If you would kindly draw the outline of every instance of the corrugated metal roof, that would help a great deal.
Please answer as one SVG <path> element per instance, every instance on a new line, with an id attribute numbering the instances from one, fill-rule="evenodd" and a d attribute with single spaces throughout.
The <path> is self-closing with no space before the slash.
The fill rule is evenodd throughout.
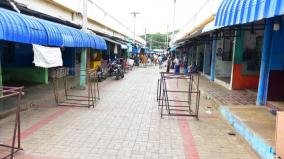
<path id="1" fill-rule="evenodd" d="M 63 40 L 63 37 L 58 27 L 54 27 L 51 22 L 44 20 L 35 18 L 32 20 L 36 21 L 40 22 L 40 23 L 43 27 L 45 29 L 45 33 L 47 38 L 45 43 L 37 43 L 41 45 L 58 46 L 63 46 L 63 42 L 68 40 Z M 35 38 L 39 38 L 38 36 L 34 35 L 29 35 L 31 36 L 35 36 Z M 31 41 L 29 42 L 29 41 L 25 43 L 32 43 L 33 45 L 33 42 Z M 22 17 L 22 19 L 26 19 L 24 18 Z M 27 17 L 25 18 L 29 18 L 31 17 Z M 24 16 L 23 14 L 22 16 Z"/>
<path id="2" fill-rule="evenodd" d="M 45 20 L 40 19 L 10 11 L 6 9 L 0 8 L 0 39 L 17 42 L 50 46 L 54 46 L 77 47 L 89 47 L 97 49 L 106 50 L 106 44 L 104 40 L 98 36 L 93 34 L 86 33 L 80 30 L 63 25 Z"/>
<path id="3" fill-rule="evenodd" d="M 107 46 L 105 41 L 102 37 L 95 35 L 93 35 L 91 36 L 97 40 L 95 40 L 96 44 L 96 48 L 102 50 L 107 50 Z"/>
<path id="4" fill-rule="evenodd" d="M 19 14 L 5 9 L 0 9 L 0 39 L 4 39 L 4 40 L 20 42 L 25 43 L 46 44 L 48 39 L 46 33 L 46 31 L 43 25 L 41 25 L 39 21 L 33 20 L 33 18 L 31 17 L 23 16 L 19 16 Z"/>
<path id="5" fill-rule="evenodd" d="M 223 1 L 220 6 L 217 13 L 215 25 L 218 26 L 228 26 L 247 23 L 256 21 L 277 16 L 282 15 L 284 14 L 284 0 L 223 0 Z"/>

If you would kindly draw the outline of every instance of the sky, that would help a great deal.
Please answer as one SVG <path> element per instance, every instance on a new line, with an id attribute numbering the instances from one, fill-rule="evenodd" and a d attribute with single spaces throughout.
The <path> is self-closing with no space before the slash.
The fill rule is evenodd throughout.
<path id="1" fill-rule="evenodd" d="M 134 28 L 134 20 L 133 15 L 129 14 L 131 12 L 136 11 L 140 13 L 136 19 L 136 33 L 139 35 L 144 34 L 146 28 L 148 33 L 154 33 L 159 32 L 163 33 L 167 31 L 167 25 L 169 26 L 168 31 L 172 31 L 173 29 L 174 0 L 92 0 L 97 4 L 103 8 L 112 15 L 123 23 L 130 27 L 130 28 Z M 176 0 L 176 17 L 175 28 L 178 29 L 182 28 L 186 23 L 199 9 L 207 0 Z"/>
<path id="2" fill-rule="evenodd" d="M 158 33 L 156 32 L 165 33 L 167 30 L 167 25 L 169 33 L 173 30 L 174 0 L 91 0 L 105 10 L 109 14 L 110 14 L 114 17 L 133 30 L 134 28 L 134 18 L 130 13 L 134 11 L 139 13 L 136 18 L 136 34 L 141 35 L 145 33 L 145 28 L 147 29 L 147 33 Z M 175 29 L 181 29 L 187 22 L 199 9 L 205 2 L 211 0 L 176 0 L 176 12 Z M 80 5 L 82 5 L 82 0 L 77 0 L 80 1 Z M 71 3 L 69 0 L 65 0 L 67 2 Z"/>

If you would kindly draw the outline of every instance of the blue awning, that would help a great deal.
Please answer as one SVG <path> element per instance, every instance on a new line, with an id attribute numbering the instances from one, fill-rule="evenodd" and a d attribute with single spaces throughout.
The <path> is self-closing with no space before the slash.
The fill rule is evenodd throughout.
<path id="1" fill-rule="evenodd" d="M 138 54 L 140 49 L 137 47 L 132 47 L 132 52 L 130 53 L 137 54 Z"/>
<path id="2" fill-rule="evenodd" d="M 95 40 L 96 44 L 96 48 L 102 50 L 107 50 L 107 46 L 105 41 L 102 37 L 92 34 L 92 36 Z"/>
<path id="3" fill-rule="evenodd" d="M 175 46 L 170 48 L 170 52 L 176 51 L 177 47 L 178 46 Z"/>
<path id="4" fill-rule="evenodd" d="M 41 19 L 36 18 L 29 16 L 17 13 L 6 9 L 0 8 L 0 39 L 9 41 L 25 43 L 32 44 L 36 44 L 48 46 L 54 46 L 77 47 L 86 47 L 104 50 L 106 50 L 106 42 L 100 37 L 96 35 L 87 33 L 77 29 L 56 23 Z"/>
<path id="5" fill-rule="evenodd" d="M 21 15 L 11 11 L 4 9 L 0 9 L 0 39 L 4 39 L 5 40 L 26 43 L 45 44 L 49 41 L 47 36 L 45 27 L 38 21 L 35 20 L 31 17 L 21 16 Z"/>
<path id="6" fill-rule="evenodd" d="M 282 15 L 284 14 L 284 0 L 223 0 L 223 1 L 220 6 L 217 13 L 215 25 L 218 26 L 228 26 L 247 23 L 256 21 L 277 16 Z"/>

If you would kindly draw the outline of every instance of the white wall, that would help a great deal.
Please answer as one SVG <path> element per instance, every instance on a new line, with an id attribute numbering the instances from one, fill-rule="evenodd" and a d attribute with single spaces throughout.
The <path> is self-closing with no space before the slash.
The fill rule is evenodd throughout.
<path id="1" fill-rule="evenodd" d="M 71 3 L 66 3 L 66 1 L 56 0 L 16 0 L 16 2 L 21 3 L 25 5 L 30 9 L 36 11 L 52 16 L 58 18 L 71 22 L 78 25 L 82 24 L 82 21 L 81 6 L 70 6 Z M 120 23 L 101 9 L 100 8 L 96 8 L 93 4 L 89 4 L 88 7 L 88 17 L 89 19 L 88 24 L 88 28 L 95 31 L 113 36 L 126 40 L 129 38 L 127 37 L 132 37 L 133 35 L 132 31 L 122 24 Z M 137 36 L 136 40 L 145 45 L 145 41 L 141 38 Z M 69 1 L 73 1 L 75 0 L 71 0 Z"/>
<path id="2" fill-rule="evenodd" d="M 175 36 L 175 38 L 170 41 L 171 46 L 174 42 L 184 38 L 198 26 L 204 22 L 206 20 L 217 13 L 219 7 L 222 1 L 223 0 L 208 0 L 208 2 L 194 15 L 185 15 L 185 21 L 187 21 L 186 25 L 182 28 L 180 30 Z"/>

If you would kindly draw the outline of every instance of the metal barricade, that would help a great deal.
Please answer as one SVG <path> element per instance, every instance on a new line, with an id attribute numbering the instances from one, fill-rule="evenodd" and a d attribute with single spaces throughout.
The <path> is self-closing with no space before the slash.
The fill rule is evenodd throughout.
<path id="1" fill-rule="evenodd" d="M 161 72 L 160 75 L 161 75 L 159 79 L 158 78 L 157 93 L 156 91 L 158 105 L 161 110 L 161 117 L 162 119 L 164 115 L 173 116 L 189 116 L 194 117 L 198 120 L 199 106 L 200 101 L 199 78 L 199 74 L 177 74 L 173 73 Z M 169 87 L 169 82 L 172 82 L 176 80 L 177 82 L 177 86 L 178 84 L 178 80 L 188 80 L 187 87 L 184 91 L 180 88 L 174 89 Z M 177 96 L 182 96 L 182 100 L 181 98 Z M 166 110 L 166 113 L 164 113 L 164 110 Z"/>
<path id="2" fill-rule="evenodd" d="M 98 81 L 96 72 L 94 69 L 90 69 L 86 70 L 86 74 L 84 75 L 79 75 L 86 77 L 86 83 L 87 95 L 79 95 L 72 93 L 71 92 L 68 83 L 68 78 L 69 80 L 68 73 L 68 69 L 64 68 L 54 68 L 55 72 L 64 72 L 65 75 L 53 78 L 53 87 L 55 99 L 57 106 L 72 107 L 89 107 L 87 108 L 93 107 L 94 109 L 95 103 L 96 101 L 100 99 L 100 94 Z M 59 90 L 58 86 L 60 80 L 63 80 L 64 86 L 64 99 L 62 100 L 59 99 Z M 61 75 L 60 73 L 55 73 L 53 74 L 57 74 Z"/>
<path id="3" fill-rule="evenodd" d="M 15 153 L 21 150 L 23 150 L 21 147 L 20 130 L 21 126 L 19 125 L 21 124 L 20 119 L 20 110 L 21 112 L 20 104 L 21 98 L 24 93 L 23 90 L 24 87 L 9 87 L 3 86 L 1 87 L 0 88 L 0 99 L 3 100 L 10 97 L 16 96 L 17 98 L 16 110 L 15 112 L 16 116 L 14 126 L 12 137 L 11 145 L 5 144 L 0 144 L 0 147 L 4 147 L 10 149 L 10 153 L 3 157 L 3 159 L 10 158 L 12 159 L 14 157 Z"/>

